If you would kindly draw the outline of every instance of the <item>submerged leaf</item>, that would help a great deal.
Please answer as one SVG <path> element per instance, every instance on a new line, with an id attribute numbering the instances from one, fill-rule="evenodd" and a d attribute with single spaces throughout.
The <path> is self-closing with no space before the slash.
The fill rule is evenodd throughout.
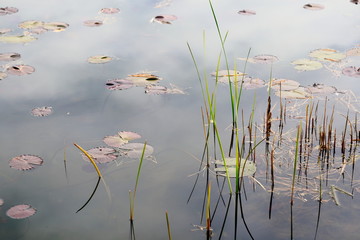
<path id="1" fill-rule="evenodd" d="M 308 59 L 299 59 L 294 61 L 290 63 L 294 65 L 295 65 L 295 69 L 302 71 L 318 70 L 319 69 L 323 67 L 322 63 L 320 63 L 320 62 Z"/>
<path id="2" fill-rule="evenodd" d="M 17 53 L 0 53 L 0 61 L 13 61 L 17 60 L 21 58 L 21 55 Z"/>
<path id="3" fill-rule="evenodd" d="M 0 42 L 13 43 L 26 43 L 31 42 L 36 40 L 38 39 L 30 35 L 8 35 L 6 36 L 0 36 Z"/>
<path id="4" fill-rule="evenodd" d="M 354 77 L 360 77 L 360 68 L 358 68 L 354 66 L 348 66 L 350 67 L 346 67 L 342 69 L 342 73 L 347 76 Z"/>
<path id="5" fill-rule="evenodd" d="M 10 167 L 13 168 L 20 170 L 29 170 L 34 168 L 35 167 L 34 165 L 40 166 L 41 164 L 42 166 L 43 161 L 40 157 L 33 155 L 21 155 L 11 159 L 9 162 Z"/>
<path id="6" fill-rule="evenodd" d="M 284 91 L 293 90 L 297 89 L 300 85 L 300 83 L 296 81 L 287 79 L 273 79 L 271 82 L 271 88 L 275 90 L 280 90 Z"/>
<path id="7" fill-rule="evenodd" d="M 252 58 L 253 61 L 257 63 L 267 63 L 265 64 L 277 62 L 279 60 L 278 57 L 277 57 L 273 55 L 257 55 Z"/>
<path id="8" fill-rule="evenodd" d="M 151 18 L 151 22 L 157 22 L 163 24 L 171 24 L 171 21 L 173 21 L 177 19 L 178 18 L 174 15 L 159 15 L 157 16 L 152 19 Z"/>
<path id="9" fill-rule="evenodd" d="M 113 80 L 106 81 L 108 82 L 104 85 L 106 85 L 107 89 L 112 90 L 122 90 L 130 88 L 134 86 L 134 83 L 132 81 L 125 79 L 115 79 Z"/>
<path id="10" fill-rule="evenodd" d="M 244 159 L 240 159 L 239 164 L 239 174 L 241 177 L 242 171 L 244 171 L 242 176 L 249 176 L 253 175 L 256 171 L 256 166 L 253 161 L 248 161 Z M 235 178 L 236 176 L 236 158 L 225 158 L 226 164 L 228 171 L 228 173 L 230 178 Z M 225 164 L 223 160 L 216 160 L 215 164 L 220 166 L 216 167 L 215 170 L 216 171 L 218 175 L 226 177 L 226 173 Z M 244 167 L 245 164 L 245 169 Z"/>
<path id="11" fill-rule="evenodd" d="M 30 205 L 22 204 L 20 205 L 18 205 L 14 206 L 7 210 L 6 215 L 11 218 L 16 219 L 23 219 L 31 216 L 35 214 L 36 213 L 36 209 L 32 208 Z"/>
<path id="12" fill-rule="evenodd" d="M 35 70 L 32 66 L 26 65 L 14 65 L 16 66 L 12 66 L 6 69 L 7 73 L 20 76 L 23 75 L 25 75 L 33 73 Z"/>
<path id="13" fill-rule="evenodd" d="M 102 8 L 100 11 L 101 13 L 106 14 L 114 14 L 120 12 L 120 9 L 118 8 Z"/>
<path id="14" fill-rule="evenodd" d="M 47 116 L 51 114 L 52 114 L 53 110 L 52 107 L 50 107 L 42 106 L 44 107 L 40 107 L 32 109 L 31 113 L 33 116 L 40 117 Z"/>
<path id="15" fill-rule="evenodd" d="M 95 56 L 89 57 L 88 60 L 89 63 L 99 64 L 104 63 L 110 62 L 112 59 L 113 58 L 108 56 L 102 55 L 97 55 Z"/>
<path id="16" fill-rule="evenodd" d="M 324 9 L 324 6 L 320 4 L 316 4 L 312 3 L 313 4 L 307 4 L 303 6 L 304 9 L 313 10 L 320 10 Z"/>
<path id="17" fill-rule="evenodd" d="M 346 56 L 346 55 L 342 53 L 337 52 L 336 50 L 330 49 L 316 49 L 318 50 L 311 51 L 309 55 L 311 57 L 317 58 L 318 60 L 325 61 L 338 62 L 347 57 Z"/>
<path id="18" fill-rule="evenodd" d="M 103 25 L 103 22 L 100 20 L 86 20 L 85 22 L 84 20 L 84 25 L 90 27 L 95 27 Z"/>
<path id="19" fill-rule="evenodd" d="M 121 149 L 121 154 L 124 156 L 131 158 L 139 158 L 141 157 L 144 146 L 144 144 L 142 143 L 129 143 L 125 144 L 120 147 Z M 154 150 L 152 146 L 148 145 L 146 145 L 146 148 L 144 153 L 144 157 L 148 157 L 152 154 Z"/>
<path id="20" fill-rule="evenodd" d="M 110 162 L 114 160 L 118 157 L 118 154 L 115 149 L 107 147 L 98 147 L 94 148 L 87 150 L 87 153 L 90 154 L 93 159 L 96 163 L 106 163 Z M 82 154 L 84 160 L 88 162 L 90 162 L 90 161 L 86 155 Z"/>
<path id="21" fill-rule="evenodd" d="M 14 7 L 1 7 L 0 10 L 0 16 L 13 14 L 18 12 L 18 9 Z"/>

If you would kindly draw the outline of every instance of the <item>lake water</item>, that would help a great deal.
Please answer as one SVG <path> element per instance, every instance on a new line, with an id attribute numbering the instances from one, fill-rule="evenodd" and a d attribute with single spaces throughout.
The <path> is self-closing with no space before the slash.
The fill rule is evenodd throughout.
<path id="1" fill-rule="evenodd" d="M 70 25 L 59 32 L 25 33 L 38 39 L 27 43 L 16 43 L 0 40 L 0 53 L 18 53 L 22 57 L 14 61 L 0 61 L 1 71 L 9 75 L 0 81 L 0 197 L 5 202 L 0 208 L 0 239 L 130 239 L 129 208 L 129 191 L 134 189 L 140 158 L 119 157 L 114 161 L 99 165 L 109 191 L 101 183 L 92 199 L 80 212 L 75 213 L 91 195 L 97 180 L 97 174 L 72 143 L 76 143 L 86 149 L 106 146 L 102 138 L 124 131 L 137 133 L 142 137 L 129 142 L 146 143 L 154 148 L 152 158 L 144 160 L 136 193 L 134 231 L 137 239 L 168 239 L 165 212 L 168 211 L 173 239 L 206 239 L 206 233 L 200 229 L 206 222 L 200 222 L 206 185 L 206 173 L 202 171 L 191 199 L 187 202 L 198 171 L 205 142 L 201 111 L 205 111 L 200 84 L 187 43 L 191 46 L 203 80 L 207 76 L 212 90 L 216 80 L 209 74 L 216 70 L 221 45 L 209 1 L 172 0 L 166 1 L 145 0 L 141 1 L 109 0 L 102 1 L 2 0 L 0 8 L 15 7 L 19 12 L 0 16 L 0 29 L 12 29 L 0 36 L 19 35 L 32 30 L 17 27 L 23 21 L 63 22 Z M 325 8 L 320 10 L 305 9 L 306 1 L 212 1 L 223 38 L 228 31 L 225 46 L 230 68 L 243 71 L 246 57 L 250 49 L 250 59 L 245 70 L 249 76 L 269 82 L 269 78 L 292 79 L 304 87 L 318 83 L 336 87 L 337 93 L 317 95 L 308 100 L 286 99 L 288 117 L 282 145 L 275 148 L 275 190 L 272 196 L 269 168 L 264 145 L 260 145 L 256 151 L 257 170 L 255 177 L 265 189 L 247 177 L 243 178 L 245 190 L 241 194 L 244 219 L 254 239 L 291 239 L 291 233 L 294 239 L 327 239 L 357 239 L 360 233 L 358 226 L 360 209 L 357 158 L 355 116 L 359 109 L 357 97 L 360 93 L 359 74 L 350 77 L 342 73 L 344 68 L 352 66 L 360 70 L 360 21 L 359 6 L 347 0 L 317 1 Z M 290 199 L 292 166 L 297 126 L 301 120 L 305 126 L 305 104 L 318 103 L 319 126 L 321 125 L 325 101 L 328 101 L 326 117 L 329 124 L 333 104 L 337 141 L 341 140 L 348 109 L 351 126 L 347 124 L 345 161 L 340 155 L 340 144 L 336 145 L 337 152 L 326 171 L 317 165 L 316 154 L 310 158 L 313 168 L 307 177 L 297 168 L 297 185 L 302 189 L 297 192 L 291 214 Z M 261 140 L 268 95 L 267 86 L 243 91 L 240 108 L 246 127 L 256 95 L 255 116 L 257 142 Z M 127 78 L 136 73 L 150 73 L 162 79 L 156 83 L 183 94 L 157 94 L 145 93 L 144 85 L 122 90 L 108 90 L 106 83 L 110 80 Z M 232 119 L 228 83 L 217 86 L 217 124 L 225 150 L 229 149 Z M 239 212 L 235 222 L 235 195 L 220 239 L 234 239 L 235 227 L 237 239 L 251 239 Z M 43 159 L 43 164 L 31 170 L 23 171 L 9 167 L 9 160 L 23 154 L 36 155 Z M 11 219 L 5 214 L 9 208 L 19 204 L 29 204 L 37 210 L 36 214 L 26 219 Z M 226 206 L 220 203 L 212 222 L 213 238 L 218 239 L 224 222 Z M 292 62 L 304 58 L 319 61 L 323 67 L 317 70 L 299 71 Z M 223 178 L 216 178 L 211 162 L 210 180 L 212 184 L 211 209 L 214 210 L 219 194 L 217 183 L 222 184 Z M 273 90 L 271 94 L 274 120 L 272 138 L 276 138 L 280 101 Z M 315 49 L 325 49 L 329 52 L 344 54 L 340 60 L 333 55 L 322 61 L 308 56 Z M 30 65 L 36 70 L 32 73 L 19 76 L 11 74 L 8 69 L 21 65 Z M 49 116 L 36 117 L 31 114 L 32 109 L 45 106 L 52 107 L 53 112 Z M 251 63 L 258 55 L 275 56 L 279 60 L 271 64 Z M 177 17 L 171 24 L 162 24 L 149 20 L 160 15 L 173 15 Z M 112 61 L 101 64 L 88 63 L 88 58 L 97 55 L 110 56 Z M 103 25 L 91 27 L 83 25 L 86 20 L 102 21 Z M 112 14 L 100 13 L 102 8 L 119 8 L 120 12 Z M 319 182 L 322 183 L 323 201 L 320 205 L 318 200 Z M 222 192 L 225 203 L 230 195 L 226 183 Z M 239 15 L 240 10 L 255 10 L 255 15 Z M 354 130 L 352 152 L 349 139 L 350 129 Z M 220 70 L 226 69 L 225 58 L 221 59 Z M 333 189 L 339 199 L 330 196 Z M 318 144 L 316 139 L 313 146 L 315 152 Z"/>

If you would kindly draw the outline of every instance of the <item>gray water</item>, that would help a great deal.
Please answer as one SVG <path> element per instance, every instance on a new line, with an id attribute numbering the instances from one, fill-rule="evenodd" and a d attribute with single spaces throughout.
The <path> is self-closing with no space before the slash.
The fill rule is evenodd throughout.
<path id="1" fill-rule="evenodd" d="M 24 30 L 17 27 L 19 23 L 30 20 L 66 22 L 70 26 L 62 32 L 46 32 L 36 36 L 38 40 L 25 44 L 0 42 L 0 53 L 13 52 L 21 54 L 21 59 L 15 62 L 0 62 L 4 70 L 13 63 L 34 66 L 36 72 L 23 76 L 10 75 L 0 82 L 0 196 L 5 202 L 0 208 L 0 239 L 129 239 L 129 191 L 134 189 L 139 159 L 119 159 L 100 168 L 111 193 L 111 201 L 102 182 L 88 206 L 76 213 L 89 197 L 97 181 L 97 174 L 82 158 L 79 150 L 72 145 L 76 143 L 86 149 L 106 145 L 101 141 L 105 136 L 114 135 L 119 131 L 133 131 L 143 136 L 137 142 L 145 142 L 154 147 L 154 161 L 144 160 L 135 205 L 135 234 L 137 239 L 167 239 L 165 211 L 169 213 L 173 239 L 206 239 L 206 235 L 193 225 L 204 225 L 200 221 L 205 182 L 203 173 L 189 204 L 187 200 L 193 185 L 204 145 L 204 137 L 201 116 L 202 98 L 200 86 L 187 44 L 191 46 L 201 71 L 212 81 L 210 74 L 215 70 L 221 47 L 215 24 L 208 1 L 172 0 L 167 7 L 155 8 L 157 1 L 69 1 L 42 1 L 2 0 L 0 7 L 15 7 L 20 10 L 15 14 L 0 16 L 0 28 L 11 28 L 13 32 L 7 34 L 21 34 Z M 360 32 L 359 6 L 347 1 L 320 1 L 326 8 L 318 11 L 307 10 L 302 7 L 309 2 L 269 1 L 231 1 L 213 1 L 219 24 L 223 35 L 228 31 L 226 49 L 231 68 L 235 62 L 239 70 L 244 68 L 244 62 L 237 58 L 245 58 L 250 48 L 250 58 L 264 53 L 278 56 L 279 61 L 273 64 L 248 64 L 246 71 L 249 75 L 267 81 L 271 77 L 293 79 L 305 86 L 315 83 L 323 83 L 344 91 L 351 90 L 355 96 L 359 94 L 358 78 L 335 74 L 327 69 L 299 72 L 290 63 L 296 59 L 307 58 L 310 51 L 321 48 L 330 48 L 342 52 L 359 46 Z M 245 219 L 255 239 L 290 239 L 290 207 L 288 195 L 275 194 L 271 220 L 268 215 L 270 193 L 258 187 L 253 191 L 253 184 L 246 178 L 247 200 L 242 194 Z M 341 206 L 336 206 L 332 199 L 322 205 L 317 239 L 357 239 L 360 203 L 356 187 L 352 197 L 340 194 Z M 147 70 L 162 78 L 159 84 L 169 87 L 173 84 L 184 90 L 186 94 L 158 95 L 145 94 L 143 86 L 114 92 L 105 88 L 107 80 L 124 77 Z M 296 201 L 293 211 L 294 239 L 314 239 L 319 202 L 308 197 L 307 202 Z M 224 144 L 228 149 L 230 137 L 231 112 L 227 85 L 220 85 L 217 94 L 217 121 Z M 263 88 L 244 91 L 241 105 L 247 120 L 256 91 L 256 121 L 261 125 L 266 108 L 267 90 Z M 9 168 L 9 159 L 22 154 L 39 155 L 45 163 L 30 172 Z M 7 209 L 18 204 L 29 204 L 38 210 L 35 215 L 23 220 L 10 219 L 6 214 Z M 224 218 L 225 206 L 220 206 L 213 221 L 214 238 L 218 238 Z M 234 215 L 232 207 L 221 239 L 234 239 Z M 54 111 L 48 117 L 35 117 L 30 114 L 32 108 L 50 105 Z M 115 60 L 104 64 L 91 64 L 87 62 L 88 57 L 101 54 L 111 56 Z M 154 17 L 162 14 L 174 15 L 179 18 L 168 25 L 149 21 Z M 250 239 L 239 217 L 237 239 Z M 104 20 L 104 25 L 97 27 L 86 27 L 83 22 L 90 19 Z M 105 7 L 118 7 L 120 13 L 107 15 L 98 12 Z M 346 59 L 344 66 L 359 66 L 360 60 L 359 56 Z M 259 160 L 259 181 L 267 186 L 264 169 Z M 255 16 L 243 16 L 236 12 L 245 9 L 256 10 Z M 212 207 L 216 203 L 218 191 L 212 174 L 213 192 Z M 336 111 L 346 114 L 347 108 L 339 103 Z M 348 177 L 342 186 L 349 186 Z M 273 95 L 274 106 L 279 99 Z M 259 158 L 265 156 L 261 147 Z M 222 60 L 221 69 L 227 68 Z M 229 197 L 225 187 L 224 196 Z M 202 41 L 205 34 L 205 47 Z"/>

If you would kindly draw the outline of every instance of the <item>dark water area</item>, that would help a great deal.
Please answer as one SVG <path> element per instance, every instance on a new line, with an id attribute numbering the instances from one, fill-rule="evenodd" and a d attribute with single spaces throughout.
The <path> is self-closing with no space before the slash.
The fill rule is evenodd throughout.
<path id="1" fill-rule="evenodd" d="M 360 27 L 359 5 L 349 1 L 320 1 L 315 4 L 303 1 L 212 1 L 222 37 L 226 36 L 225 47 L 229 70 L 235 69 L 263 83 L 243 89 L 239 109 L 239 133 L 245 136 L 245 153 L 264 138 L 265 120 L 269 93 L 271 98 L 272 124 L 269 143 L 270 151 L 266 151 L 265 140 L 256 149 L 256 156 L 248 158 L 256 164 L 256 173 L 243 178 L 240 200 L 230 194 L 226 178 L 216 175 L 215 160 L 222 159 L 218 143 L 209 142 L 209 168 L 201 161 L 205 143 L 204 131 L 213 124 L 203 124 L 202 114 L 210 111 L 204 104 L 201 86 L 207 78 L 210 92 L 216 93 L 216 124 L 227 156 L 231 140 L 232 118 L 228 78 L 216 85 L 214 76 L 221 53 L 219 71 L 227 68 L 214 18 L 208 1 L 173 0 L 113 1 L 2 0 L 0 4 L 0 197 L 0 239 L 168 239 L 165 211 L 168 212 L 172 239 L 207 239 L 203 209 L 208 182 L 212 185 L 210 209 L 212 216 L 212 239 L 358 239 L 360 177 L 357 164 L 359 131 L 357 116 L 359 111 Z M 154 151 L 143 160 L 135 200 L 133 237 L 129 219 L 130 204 L 129 191 L 134 191 L 141 153 L 131 158 L 129 151 L 108 145 L 102 139 L 112 135 L 119 142 L 119 132 L 138 133 L 142 138 L 130 139 L 130 143 L 147 143 Z M 97 173 L 74 143 L 88 150 L 98 147 L 116 149 L 117 159 L 98 165 L 106 184 L 101 181 L 92 199 L 81 211 L 75 213 L 90 197 L 98 178 Z M 315 123 L 307 143 L 304 132 L 295 178 L 294 205 L 290 204 L 297 129 L 301 121 L 303 129 L 309 129 L 307 117 Z M 30 170 L 18 170 L 20 164 L 14 167 L 12 159 L 22 155 L 39 156 L 44 162 Z M 7 212 L 10 208 L 24 203 L 36 209 L 36 214 L 24 219 L 12 219 Z M 282 79 L 281 94 L 275 85 L 268 92 L 269 80 Z M 286 122 L 280 135 L 281 106 L 286 106 Z M 330 136 L 328 148 L 319 141 L 322 129 Z M 33 116 L 42 107 L 53 110 L 48 116 Z M 248 134 L 248 123 L 253 110 L 253 134 Z M 190 46 L 200 73 L 201 85 L 188 46 Z M 274 179 L 271 174 L 271 149 L 274 154 Z M 18 53 L 21 58 L 7 57 L 6 53 Z M 300 58 L 313 61 L 295 64 Z M 187 202 L 198 175 L 195 190 Z M 98 23 L 90 27 L 88 20 L 93 20 Z M 104 8 L 120 12 L 105 13 Z M 108 82 L 120 78 L 122 83 Z M 91 56 L 101 56 L 96 60 L 90 60 Z"/>

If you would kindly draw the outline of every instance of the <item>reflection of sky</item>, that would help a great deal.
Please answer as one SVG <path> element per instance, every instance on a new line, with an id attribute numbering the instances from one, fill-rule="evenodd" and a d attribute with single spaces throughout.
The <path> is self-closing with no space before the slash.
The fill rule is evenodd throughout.
<path id="1" fill-rule="evenodd" d="M 178 221 L 178 229 L 188 229 L 193 216 L 190 207 L 184 212 L 186 198 L 192 182 L 185 177 L 197 170 L 197 162 L 185 152 L 200 156 L 203 139 L 200 114 L 201 94 L 196 74 L 185 42 L 190 43 L 202 72 L 205 65 L 209 73 L 215 69 L 220 47 L 215 25 L 207 1 L 174 0 L 170 7 L 159 9 L 152 8 L 157 1 L 44 1 L 7 1 L 2 1 L 0 7 L 11 6 L 20 8 L 17 14 L 0 17 L 0 28 L 13 28 L 16 33 L 22 32 L 14 29 L 18 23 L 27 20 L 60 21 L 71 25 L 66 31 L 57 33 L 48 32 L 38 36 L 39 40 L 25 45 L 0 43 L 0 52 L 19 52 L 22 56 L 20 62 L 35 67 L 36 72 L 27 76 L 10 76 L 0 82 L 0 102 L 1 112 L 0 123 L 1 173 L 10 177 L 0 197 L 7 201 L 13 200 L 14 204 L 32 201 L 39 211 L 32 221 L 48 221 L 51 217 L 50 228 L 60 224 L 46 212 L 49 207 L 55 209 L 52 215 L 57 215 L 66 230 L 71 231 L 71 225 L 84 220 L 83 216 L 72 215 L 74 209 L 79 206 L 88 195 L 92 186 L 89 174 L 81 171 L 82 163 L 77 151 L 71 146 L 74 141 L 87 148 L 102 145 L 101 139 L 120 130 L 136 131 L 158 151 L 158 165 L 149 165 L 144 177 L 143 199 L 139 200 L 139 214 L 146 213 L 144 219 L 162 218 L 163 214 L 155 211 L 165 211 L 164 206 L 169 207 L 169 212 L 187 221 Z M 252 56 L 259 54 L 270 54 L 278 56 L 281 61 L 273 66 L 274 77 L 296 79 L 306 85 L 316 82 L 327 82 L 338 87 L 359 91 L 355 85 L 357 81 L 346 77 L 335 78 L 325 69 L 313 72 L 296 73 L 290 62 L 299 58 L 306 58 L 310 51 L 319 48 L 333 48 L 342 52 L 359 44 L 359 7 L 347 1 L 322 1 L 326 8 L 321 11 L 308 11 L 301 7 L 308 2 L 269 1 L 213 1 L 222 32 L 229 31 L 226 47 L 231 66 L 237 57 L 245 57 L 250 46 Z M 112 92 L 105 89 L 104 84 L 109 79 L 122 78 L 142 70 L 156 71 L 167 87 L 171 83 L 188 90 L 189 95 L 149 96 L 140 88 Z M 110 175 L 108 182 L 115 193 L 114 200 L 123 203 L 116 206 L 120 209 L 116 221 L 127 222 L 127 216 L 119 216 L 127 213 L 127 192 L 133 185 L 137 164 L 129 164 L 130 171 L 119 168 Z M 34 172 L 21 173 L 7 167 L 9 158 L 25 153 L 41 155 L 46 163 Z M 218 120 L 222 130 L 230 124 L 230 111 L 226 87 L 220 87 L 218 98 Z M 253 76 L 268 79 L 271 66 L 249 64 L 248 71 Z M 47 118 L 33 118 L 29 113 L 32 108 L 41 106 L 53 106 L 55 112 Z M 105 54 L 118 58 L 114 61 L 100 66 L 86 63 L 88 56 Z M 162 25 L 149 22 L 151 18 L 160 14 L 173 14 L 179 17 L 172 25 Z M 63 144 L 67 146 L 70 177 L 70 187 L 66 185 L 63 172 Z M 95 207 L 101 204 L 101 196 L 106 197 L 103 189 L 97 194 L 97 199 L 84 214 L 93 218 L 100 213 Z M 41 191 L 30 190 L 25 186 L 19 187 L 18 181 L 29 181 L 28 176 L 36 183 L 41 182 Z M 91 28 L 83 26 L 82 22 L 89 19 L 100 19 L 105 21 L 104 26 Z M 104 7 L 118 7 L 122 11 L 115 15 L 102 15 L 97 12 Z M 251 9 L 258 13 L 254 16 L 241 16 L 236 13 L 242 9 Z M 244 107 L 253 102 L 253 92 L 245 92 Z M 203 53 L 202 31 L 206 32 L 206 60 Z M 98 232 L 103 234 L 116 224 L 110 223 Z M 149 196 L 145 186 L 154 190 L 156 196 Z M 262 99 L 264 88 L 257 91 L 259 103 Z M 88 224 L 95 227 L 99 222 L 89 220 Z M 43 199 L 38 195 L 51 191 Z M 239 69 L 243 67 L 243 62 L 237 61 Z M 197 196 L 195 202 L 201 202 L 201 197 Z M 36 188 L 37 184 L 29 183 L 32 188 Z M 79 227 L 85 232 L 85 224 Z M 155 226 L 163 224 L 160 219 Z M 152 230 L 148 224 L 144 229 Z M 58 194 L 54 189 L 60 189 Z M 151 203 L 145 201 L 151 198 Z"/>

